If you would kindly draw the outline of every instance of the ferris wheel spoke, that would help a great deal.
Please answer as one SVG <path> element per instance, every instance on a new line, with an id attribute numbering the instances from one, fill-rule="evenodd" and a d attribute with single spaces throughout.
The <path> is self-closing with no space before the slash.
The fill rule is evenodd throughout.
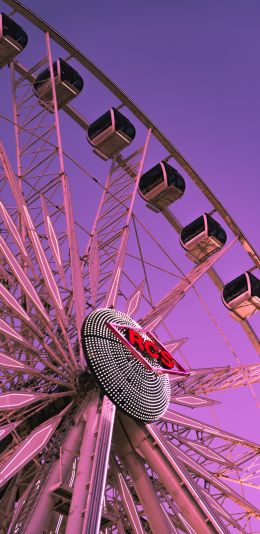
<path id="1" fill-rule="evenodd" d="M 45 223 L 45 230 L 49 243 L 49 247 L 57 264 L 63 286 L 65 281 L 64 270 L 61 266 L 61 258 L 59 245 L 50 216 L 47 211 L 47 200 L 57 210 L 63 201 L 64 209 L 60 210 L 59 215 L 65 214 L 66 232 L 68 236 L 69 252 L 70 259 L 69 266 L 72 278 L 73 306 L 75 310 L 76 331 L 80 340 L 80 329 L 85 308 L 85 301 L 81 269 L 70 194 L 68 179 L 65 172 L 61 141 L 61 135 L 55 85 L 52 83 L 52 103 L 49 109 L 55 112 L 49 116 L 49 123 L 52 122 L 52 128 L 44 123 L 44 116 L 40 117 L 41 113 L 33 115 L 33 110 L 38 108 L 38 102 L 34 100 L 34 104 L 26 115 L 23 98 L 21 100 L 19 81 L 16 83 L 13 71 L 13 83 L 16 136 L 17 144 L 18 162 L 22 176 L 26 171 L 27 181 L 23 180 L 27 187 L 28 192 L 27 196 L 35 207 L 35 221 L 38 216 L 38 226 Z M 32 244 L 48 291 L 64 336 L 66 339 L 67 315 L 63 307 L 61 297 L 54 277 L 46 259 L 38 235 L 34 231 L 31 235 Z M 47 53 L 50 71 L 53 76 L 51 50 L 49 36 L 46 34 Z M 38 127 L 40 134 L 33 142 L 38 144 L 35 148 L 35 154 L 30 154 L 30 138 L 35 135 Z M 74 366 L 78 365 L 68 338 L 67 343 L 71 360 Z M 28 231 L 33 225 L 32 220 L 28 221 L 29 213 L 25 211 L 25 218 L 29 224 Z M 46 196 L 40 207 L 40 194 Z M 84 362 L 80 348 L 80 361 L 84 368 Z M 23 170 L 23 160 L 27 165 L 27 170 Z M 37 167 L 38 177 L 34 177 L 34 172 Z M 36 70 L 44 63 L 40 62 L 35 68 Z M 25 140 L 21 149 L 21 143 L 24 136 Z"/>
<path id="2" fill-rule="evenodd" d="M 7 424 L 0 427 L 0 440 L 2 440 L 3 439 L 17 428 L 21 422 L 22 421 L 15 421 L 17 422 Z"/>
<path id="3" fill-rule="evenodd" d="M 58 320 L 67 344 L 72 363 L 76 364 L 74 352 L 72 348 L 66 331 L 67 325 L 67 317 L 61 299 L 58 288 L 46 257 L 29 214 L 27 208 L 23 205 L 26 216 L 27 229 L 31 236 L 34 245 L 34 249 L 40 265 L 43 277 L 46 283 L 45 288 L 45 292 L 48 287 L 48 297 L 52 299 Z M 2 237 L 0 237 L 0 247 L 7 261 L 12 268 L 14 273 L 22 287 L 27 297 L 37 308 L 47 323 L 50 323 L 50 320 L 39 297 L 25 272 L 21 267 Z M 14 297 L 3 288 L 1 291 L 4 296 L 15 309 L 18 314 L 29 323 L 29 328 L 36 329 L 38 335 L 42 336 L 37 327 L 33 328 L 34 323 L 30 318 L 28 321 L 28 316 L 18 303 L 14 304 Z M 67 362 L 71 365 L 67 355 L 63 352 L 63 356 Z M 20 199 L 20 193 L 17 188 L 17 194 Z"/>
<path id="4" fill-rule="evenodd" d="M 195 395 L 188 395 L 182 394 L 176 395 L 172 394 L 171 397 L 171 402 L 185 406 L 191 407 L 192 408 L 209 406 L 216 405 L 220 404 L 220 402 L 209 398 L 207 397 L 203 397 Z"/>
<path id="5" fill-rule="evenodd" d="M 45 424 L 39 427 L 35 430 L 22 442 L 18 446 L 15 452 L 0 467 L 0 486 L 2 486 L 36 455 L 41 450 L 42 450 L 54 432 L 61 420 L 61 416 L 57 416 Z"/>
<path id="6" fill-rule="evenodd" d="M 33 246 L 43 278 L 44 278 L 46 286 L 48 289 L 49 296 L 51 297 L 58 319 L 63 328 L 66 329 L 68 325 L 66 316 L 61 299 L 57 285 L 52 272 L 50 268 L 49 263 L 45 255 L 39 238 L 37 234 L 31 218 L 28 211 L 27 207 L 23 205 L 24 214 L 28 231 L 30 235 Z"/>
<path id="7" fill-rule="evenodd" d="M 179 509 L 176 505 L 171 502 L 168 503 L 168 500 L 166 495 L 164 493 L 164 497 L 170 509 L 172 509 L 175 515 L 175 520 L 176 526 L 189 534 L 196 534 L 195 530 L 194 530 L 185 518 L 184 518 Z"/>
<path id="8" fill-rule="evenodd" d="M 25 406 L 42 400 L 46 400 L 48 397 L 48 395 L 44 393 L 36 393 L 27 389 L 26 392 L 18 392 L 20 391 L 12 392 L 5 392 L 0 394 L 0 410 L 10 411 L 15 409 L 19 409 Z"/>
<path id="9" fill-rule="evenodd" d="M 132 215 L 135 198 L 137 193 L 138 185 L 147 151 L 151 133 L 152 132 L 148 131 L 145 144 L 141 151 L 139 150 L 125 161 L 122 169 L 122 165 L 118 166 L 114 160 L 109 172 L 94 223 L 92 233 L 92 237 L 88 249 L 88 254 L 92 251 L 91 262 L 99 255 L 100 273 L 100 281 L 95 296 L 99 297 L 99 288 L 104 278 L 107 282 L 112 275 L 112 282 L 106 288 L 102 289 L 102 296 L 105 297 L 105 306 L 109 306 L 117 297 L 121 274 L 125 256 L 129 230 L 129 226 Z M 93 247 L 92 243 L 93 239 L 97 240 L 98 246 Z M 131 169 L 130 176 L 128 170 Z M 115 258 L 115 249 L 116 251 L 116 261 Z"/>
<path id="10" fill-rule="evenodd" d="M 240 474 L 240 465 L 250 473 L 251 479 L 257 478 L 256 464 L 258 456 L 258 445 L 226 432 L 221 431 L 213 427 L 199 422 L 187 417 L 177 416 L 174 423 L 169 418 L 163 423 L 158 424 L 161 432 L 167 439 L 169 445 L 184 464 L 196 477 L 204 485 L 208 485 L 219 492 L 220 496 L 220 501 L 231 500 L 237 504 L 247 513 L 260 519 L 260 510 L 228 486 L 224 481 L 234 479 L 243 481 L 243 469 Z M 212 472 L 212 461 L 216 466 Z M 183 445 L 177 447 L 177 443 Z M 236 517 L 231 514 L 233 519 Z"/>
<path id="11" fill-rule="evenodd" d="M 246 534 L 246 530 L 243 528 L 241 526 L 231 515 L 224 507 L 209 494 L 209 493 L 202 489 L 202 492 L 205 496 L 209 503 L 216 512 L 217 513 L 228 523 L 228 526 L 231 526 L 235 528 L 240 532 L 243 534 Z"/>
<path id="12" fill-rule="evenodd" d="M 197 442 L 193 439 L 189 439 L 179 435 L 178 439 L 181 444 L 185 445 L 187 449 L 189 449 L 209 461 L 216 462 L 221 465 L 228 467 L 231 469 L 235 469 L 235 464 L 230 460 L 220 453 L 217 448 L 214 451 L 214 447 L 210 447 L 210 445 L 213 441 L 208 444 L 204 444 Z M 208 462 L 204 462 L 205 465 Z"/>
<path id="13" fill-rule="evenodd" d="M 85 368 L 85 364 L 80 342 L 81 336 L 81 326 L 84 318 L 85 310 L 85 301 L 83 281 L 80 261 L 79 250 L 75 228 L 73 214 L 72 205 L 67 176 L 63 175 L 64 183 L 64 192 L 66 208 L 67 228 L 69 239 L 70 260 L 71 264 L 72 286 L 73 299 L 76 312 L 76 324 L 80 349 L 79 351 L 80 363 L 81 367 Z"/>
<path id="14" fill-rule="evenodd" d="M 52 447 L 45 450 L 43 456 L 43 464 L 37 471 L 33 479 L 29 484 L 25 492 L 20 501 L 10 526 L 11 530 L 21 534 L 27 530 L 29 532 L 42 532 L 47 521 L 54 507 L 56 500 L 62 495 L 64 495 L 63 488 L 64 481 L 71 478 L 71 473 L 75 459 L 79 451 L 83 429 L 83 419 L 82 417 L 83 409 L 81 404 L 76 413 L 76 407 L 70 405 L 60 414 L 65 416 L 56 431 L 52 437 L 56 452 L 52 453 Z"/>
<path id="15" fill-rule="evenodd" d="M 208 498 L 207 492 L 202 489 L 200 485 L 196 483 L 184 466 L 190 467 L 189 463 L 185 462 L 185 453 L 178 454 L 179 449 L 164 439 L 163 435 L 157 430 L 155 425 L 149 425 L 149 430 L 161 449 L 165 451 L 165 449 L 172 459 L 176 469 L 182 479 L 187 481 L 187 474 L 189 480 L 194 482 L 194 486 L 191 490 L 192 494 L 195 496 L 197 491 L 197 500 L 200 494 L 204 495 L 204 500 L 199 500 L 201 507 L 211 519 L 214 526 L 217 532 L 228 532 L 227 528 L 220 518 L 219 515 L 229 523 L 234 524 L 234 519 L 224 509 L 220 511 L 218 505 L 212 497 Z M 197 472 L 201 469 L 198 465 Z M 178 458 L 180 461 L 180 465 L 178 465 Z M 193 494 L 194 490 L 195 494 Z"/>
<path id="16" fill-rule="evenodd" d="M 210 392 L 223 390 L 231 388 L 235 388 L 259 382 L 260 378 L 260 364 L 253 364 L 236 367 L 215 367 L 203 369 L 189 370 L 189 376 L 184 380 L 179 377 L 171 377 L 170 379 L 172 395 L 172 398 L 178 398 L 178 395 L 186 394 L 191 395 L 210 393 Z"/>
<path id="17" fill-rule="evenodd" d="M 145 534 L 138 514 L 136 508 L 133 498 L 129 489 L 124 479 L 117 466 L 116 462 L 112 462 L 113 469 L 113 473 L 118 488 L 119 494 L 122 500 L 125 511 L 132 529 L 136 534 Z"/>
<path id="18" fill-rule="evenodd" d="M 0 319 L 0 331 L 1 335 L 6 337 L 6 338 L 10 339 L 21 346 L 25 349 L 30 351 L 34 353 L 37 353 L 38 351 L 37 347 L 33 345 L 27 341 L 14 329 L 7 323 L 4 320 Z"/>
<path id="19" fill-rule="evenodd" d="M 61 132 L 58 108 L 58 103 L 56 91 L 55 77 L 52 58 L 50 33 L 46 31 L 46 45 L 49 65 L 50 79 L 51 83 L 52 101 L 54 112 L 58 149 L 62 188 L 67 230 L 69 245 L 72 281 L 72 289 L 76 314 L 76 323 L 79 345 L 79 356 L 80 364 L 83 369 L 85 368 L 85 361 L 80 343 L 81 335 L 81 326 L 84 318 L 85 308 L 85 299 L 82 273 L 80 261 L 78 241 L 75 228 L 73 210 L 68 178 L 65 172 L 64 160 L 61 137 Z"/>
<path id="20" fill-rule="evenodd" d="M 0 295 L 7 307 L 11 309 L 14 313 L 30 331 L 32 334 L 44 348 L 51 359 L 55 361 L 59 366 L 64 367 L 64 359 L 68 362 L 67 356 L 60 344 L 53 334 L 49 332 L 51 337 L 56 343 L 57 350 L 61 353 L 62 357 L 61 359 L 58 355 L 56 350 L 55 354 L 43 339 L 44 338 L 43 333 L 13 295 L 10 291 L 1 284 L 0 287 Z M 21 334 L 17 331 L 17 327 L 14 329 L 2 319 L 0 321 L 0 329 L 5 337 L 11 339 L 16 343 L 20 345 L 33 354 L 39 354 L 39 346 L 27 342 Z"/>
<path id="21" fill-rule="evenodd" d="M 226 253 L 236 240 L 236 239 L 229 244 L 229 245 L 222 249 L 213 256 L 211 256 L 202 263 L 193 268 L 191 272 L 185 276 L 185 278 L 179 282 L 175 288 L 168 293 L 154 308 L 151 312 L 150 312 L 142 319 L 141 324 L 146 328 L 151 330 L 159 326 L 159 325 L 164 319 L 175 307 L 184 296 L 185 294 L 207 271 L 224 253 Z"/>
<path id="22" fill-rule="evenodd" d="M 12 236 L 18 248 L 20 253 L 26 262 L 26 263 L 30 262 L 28 255 L 23 243 L 20 235 L 16 227 L 2 202 L 0 202 L 0 212 L 5 223 L 7 228 Z"/>
<path id="23" fill-rule="evenodd" d="M 129 297 L 126 303 L 125 310 L 126 315 L 133 316 L 136 314 L 139 308 L 143 294 L 143 292 L 145 285 L 145 280 L 144 280 L 137 286 Z"/>
<path id="24" fill-rule="evenodd" d="M 97 294 L 99 284 L 100 274 L 100 265 L 99 250 L 97 237 L 97 233 L 94 229 L 89 249 L 89 271 L 90 287 L 93 307 L 95 308 L 96 304 Z"/>
<path id="25" fill-rule="evenodd" d="M 202 494 L 199 488 L 182 464 L 177 458 L 173 458 L 167 442 L 154 425 L 146 425 L 146 431 L 140 427 L 136 428 L 136 425 L 131 419 L 125 427 L 127 433 L 134 446 L 138 448 L 150 466 L 159 477 L 162 484 L 173 498 L 178 506 L 182 508 L 184 517 L 197 533 L 205 534 L 208 532 L 229 533 L 224 524 L 217 516 L 206 499 Z M 180 490 L 181 486 L 185 486 L 185 491 Z"/>
<path id="26" fill-rule="evenodd" d="M 15 370 L 18 374 L 19 372 L 21 373 L 33 375 L 40 375 L 41 373 L 40 371 L 27 365 L 23 362 L 25 361 L 20 361 L 12 357 L 2 353 L 0 353 L 0 368 L 4 370 Z"/>
<path id="27" fill-rule="evenodd" d="M 32 319 L 18 301 L 12 294 L 5 286 L 1 284 L 0 289 L 0 294 L 2 299 L 5 303 L 8 308 L 12 309 L 12 311 L 17 317 L 23 321 L 26 325 L 38 338 L 42 339 L 42 332 L 37 326 Z"/>
<path id="28" fill-rule="evenodd" d="M 50 323 L 49 317 L 45 311 L 42 303 L 29 279 L 26 275 L 9 248 L 1 236 L 0 237 L 0 249 L 7 262 L 10 266 L 12 270 L 14 275 L 18 281 L 21 285 L 25 293 L 28 298 L 36 308 L 40 314 L 45 323 Z"/>
<path id="29" fill-rule="evenodd" d="M 62 264 L 61 255 L 59 244 L 48 210 L 46 200 L 42 195 L 41 199 L 42 205 L 43 215 L 45 226 L 46 231 L 53 256 L 55 259 L 56 265 L 62 282 L 65 288 L 67 286 L 65 276 L 64 269 Z"/>
<path id="30" fill-rule="evenodd" d="M 36 365 L 40 363 L 38 359 L 33 360 L 28 362 L 32 364 L 35 363 L 35 367 L 31 367 L 27 364 L 26 364 L 25 360 L 22 361 L 8 355 L 0 353 L 0 368 L 5 376 L 7 375 L 6 379 L 8 383 L 9 378 L 8 375 L 8 371 L 14 371 L 18 375 L 33 376 L 37 377 L 45 382 L 58 385 L 63 387 L 73 387 L 73 383 L 69 381 L 69 377 L 67 377 L 68 382 L 66 382 L 59 380 L 50 374 L 46 374 L 46 368 L 43 373 L 43 371 L 36 368 Z M 4 381 L 1 386 L 4 390 Z M 56 370 L 57 373 L 60 373 L 60 370 Z M 56 368 L 53 367 L 52 370 Z"/>
<path id="31" fill-rule="evenodd" d="M 106 295 L 105 302 L 105 307 L 114 306 L 116 305 L 118 294 L 122 271 L 124 263 L 127 245 L 129 234 L 129 227 L 132 216 L 135 199 L 137 194 L 139 181 L 141 176 L 148 148 L 151 135 L 151 129 L 149 129 L 147 133 L 146 140 L 143 148 L 141 161 L 138 170 L 135 180 L 135 185 L 132 194 L 131 199 L 127 213 L 127 216 L 124 228 L 123 229 L 121 241 L 115 266 L 113 272 L 113 280 L 111 285 Z"/>
<path id="32" fill-rule="evenodd" d="M 162 421 L 168 421 L 174 423 L 196 429 L 198 431 L 205 432 L 213 436 L 224 439 L 229 440 L 235 443 L 240 443 L 252 447 L 256 450 L 259 446 L 255 443 L 238 436 L 237 436 L 213 426 L 205 423 L 202 423 L 197 420 L 169 409 L 168 409 L 162 417 Z"/>
<path id="33" fill-rule="evenodd" d="M 220 479 L 227 480 L 228 477 L 226 477 L 220 473 L 214 474 L 200 463 L 197 458 L 193 457 L 174 445 L 173 443 L 169 443 L 169 446 L 173 454 L 177 456 L 191 473 L 205 486 L 205 483 L 218 492 L 218 497 L 220 501 L 224 502 L 227 500 L 231 500 L 242 508 L 248 514 L 250 514 L 260 519 L 260 510 L 250 503 L 238 493 L 232 489 Z M 226 519 L 235 526 L 237 526 L 237 522 L 229 511 L 222 507 L 221 514 Z M 201 490 L 210 501 L 216 511 L 220 511 L 218 508 L 219 502 L 212 498 L 210 492 Z M 234 465 L 234 471 L 237 475 L 237 466 Z M 240 524 L 238 528 L 242 528 Z M 237 481 L 239 481 L 238 477 Z"/>

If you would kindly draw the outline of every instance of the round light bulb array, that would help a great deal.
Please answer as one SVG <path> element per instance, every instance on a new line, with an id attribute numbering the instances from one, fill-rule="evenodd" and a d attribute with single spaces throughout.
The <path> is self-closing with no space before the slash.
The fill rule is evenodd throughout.
<path id="1" fill-rule="evenodd" d="M 113 323 L 113 325 L 127 325 L 131 328 L 141 328 L 136 322 L 124 313 L 111 309 L 101 309 L 93 311 L 85 320 L 82 327 L 82 340 L 83 350 L 90 369 L 102 390 L 119 409 L 134 419 L 145 422 L 152 422 L 158 420 L 167 409 L 170 401 L 170 386 L 168 374 L 158 374 L 154 371 L 148 370 L 116 336 L 108 327 L 106 323 Z M 157 362 L 153 360 L 153 366 L 157 367 Z M 148 354 L 145 358 L 152 363 Z M 125 331 L 121 330 L 122 335 Z"/>

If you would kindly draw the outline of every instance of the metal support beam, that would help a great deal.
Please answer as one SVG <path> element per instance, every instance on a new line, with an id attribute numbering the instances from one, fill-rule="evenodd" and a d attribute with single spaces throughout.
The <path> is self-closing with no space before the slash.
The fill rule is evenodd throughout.
<path id="1" fill-rule="evenodd" d="M 60 459 L 56 460 L 51 470 L 50 476 L 46 481 L 32 514 L 27 523 L 24 525 L 26 534 L 39 534 L 43 532 L 45 524 L 48 519 L 51 512 L 52 512 L 55 501 L 52 492 L 53 488 L 60 484 L 68 475 L 73 463 L 75 456 L 77 456 L 80 445 L 84 424 L 84 422 L 81 417 L 77 424 L 71 428 L 67 437 L 64 442 L 62 449 L 62 455 Z"/>
<path id="2" fill-rule="evenodd" d="M 146 460 L 149 465 L 158 475 L 162 484 L 182 511 L 184 517 L 195 531 L 198 534 L 227 534 L 228 531 L 208 504 L 188 473 L 183 477 L 179 468 L 178 462 L 173 461 L 165 448 L 165 455 L 160 448 L 156 446 L 156 441 L 152 442 L 151 438 L 141 425 L 137 425 L 132 419 L 120 416 L 123 422 L 124 429 L 133 445 Z"/>
<path id="3" fill-rule="evenodd" d="M 95 451 L 96 439 L 96 435 L 98 427 L 98 403 L 99 399 L 97 395 L 93 394 L 91 398 L 83 417 L 86 422 L 80 449 L 80 454 L 74 486 L 73 493 L 66 529 L 66 533 L 69 534 L 73 532 L 78 534 L 82 532 L 84 517 L 83 511 L 84 512 L 86 505 L 93 462 L 93 456 Z"/>
<path id="4" fill-rule="evenodd" d="M 108 466 L 112 435 L 114 422 L 115 410 L 115 405 L 105 396 L 103 400 L 100 416 L 97 439 L 95 450 L 95 455 L 92 469 L 84 521 L 83 525 L 82 534 L 98 534 L 100 530 L 100 525 L 103 502 Z"/>
<path id="5" fill-rule="evenodd" d="M 156 493 L 151 481 L 148 476 L 144 466 L 142 462 L 135 453 L 119 421 L 116 422 L 114 435 L 116 447 L 116 453 L 122 460 L 130 476 L 134 483 L 135 490 L 144 509 L 144 511 L 148 518 L 153 534 L 172 534 L 173 528 L 171 528 L 161 506 L 160 501 Z"/>
<path id="6" fill-rule="evenodd" d="M 55 80 L 51 50 L 50 36 L 48 32 L 46 34 L 46 46 L 48 55 L 50 75 L 51 79 L 53 104 L 58 147 L 61 176 L 60 176 L 62 185 L 64 202 L 64 206 L 66 217 L 70 256 L 72 279 L 72 284 L 74 300 L 76 311 L 76 323 L 78 334 L 78 339 L 81 340 L 81 327 L 84 317 L 86 305 L 85 301 L 83 280 L 82 275 L 78 244 L 74 221 L 72 204 L 68 179 L 65 170 L 59 116 L 58 106 L 56 93 Z M 86 366 L 86 363 L 80 342 L 80 363 L 83 370 Z"/>
<path id="7" fill-rule="evenodd" d="M 110 286 L 105 299 L 104 307 L 108 307 L 112 305 L 114 308 L 116 305 L 118 295 L 121 276 L 123 268 L 127 245 L 129 233 L 129 226 L 132 216 L 134 204 L 137 195 L 138 187 L 144 164 L 147 153 L 148 148 L 151 135 L 151 129 L 149 129 L 146 138 L 138 171 L 136 178 L 134 189 L 132 195 L 130 204 L 128 210 L 127 217 L 123 231 L 120 245 L 116 263 L 114 269 L 112 279 L 112 283 Z"/>

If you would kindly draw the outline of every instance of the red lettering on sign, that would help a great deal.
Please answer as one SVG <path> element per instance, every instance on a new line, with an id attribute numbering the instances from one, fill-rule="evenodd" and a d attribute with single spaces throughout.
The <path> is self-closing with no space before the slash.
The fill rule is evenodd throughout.
<path id="1" fill-rule="evenodd" d="M 150 339 L 144 340 L 142 336 L 136 331 L 130 328 L 126 332 L 126 336 L 131 345 L 136 348 L 142 353 L 147 355 L 151 358 L 156 359 L 161 366 L 167 369 L 172 369 L 174 366 L 174 360 L 172 356 L 169 352 L 164 349 L 160 349 L 155 342 Z"/>
<path id="2" fill-rule="evenodd" d="M 144 349 L 147 354 L 153 358 L 157 359 L 159 358 L 159 354 L 158 351 L 159 351 L 158 347 L 156 347 L 155 343 L 149 340 L 146 340 L 144 344 Z"/>
<path id="3" fill-rule="evenodd" d="M 143 338 L 135 331 L 131 329 L 129 329 L 127 333 L 128 340 L 134 347 L 138 346 L 139 350 L 143 352 L 144 351 L 144 347 Z"/>
<path id="4" fill-rule="evenodd" d="M 174 362 L 173 358 L 170 353 L 169 354 L 166 350 L 162 350 L 160 353 L 160 360 L 162 365 L 170 369 L 172 369 L 174 366 Z"/>
<path id="5" fill-rule="evenodd" d="M 137 326 L 132 328 L 126 324 L 117 324 L 106 322 L 107 326 L 120 341 L 134 356 L 138 360 L 143 364 L 146 369 L 152 370 L 157 374 L 165 373 L 185 375 L 189 375 L 189 372 L 185 370 L 177 360 L 166 349 L 152 332 L 147 331 L 141 327 Z M 174 351 L 183 344 L 184 340 L 176 340 L 173 344 Z M 160 366 L 154 366 L 151 360 L 156 360 Z"/>

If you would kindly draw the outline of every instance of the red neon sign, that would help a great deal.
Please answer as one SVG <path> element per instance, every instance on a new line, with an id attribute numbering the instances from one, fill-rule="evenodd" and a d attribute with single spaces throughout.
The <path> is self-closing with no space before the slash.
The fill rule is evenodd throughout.
<path id="1" fill-rule="evenodd" d="M 126 336 L 130 344 L 136 348 L 142 353 L 144 353 L 151 358 L 158 360 L 158 362 L 163 368 L 170 369 L 174 368 L 174 360 L 171 354 L 167 350 L 163 349 L 163 350 L 158 347 L 155 342 L 149 339 L 145 340 L 138 332 L 130 328 L 126 331 Z"/>
<path id="2" fill-rule="evenodd" d="M 135 327 L 129 327 L 129 325 L 123 325 L 112 323 L 107 323 L 108 327 L 122 343 L 148 370 L 152 370 L 158 374 L 165 373 L 185 375 L 189 374 L 164 346 L 159 341 L 154 334 L 145 331 L 144 329 Z M 176 343 L 175 351 L 183 344 L 184 340 L 181 340 Z M 152 360 L 156 360 L 160 367 L 152 365 Z M 140 334 L 145 334 L 146 339 Z M 124 330 L 124 336 L 120 330 Z"/>

